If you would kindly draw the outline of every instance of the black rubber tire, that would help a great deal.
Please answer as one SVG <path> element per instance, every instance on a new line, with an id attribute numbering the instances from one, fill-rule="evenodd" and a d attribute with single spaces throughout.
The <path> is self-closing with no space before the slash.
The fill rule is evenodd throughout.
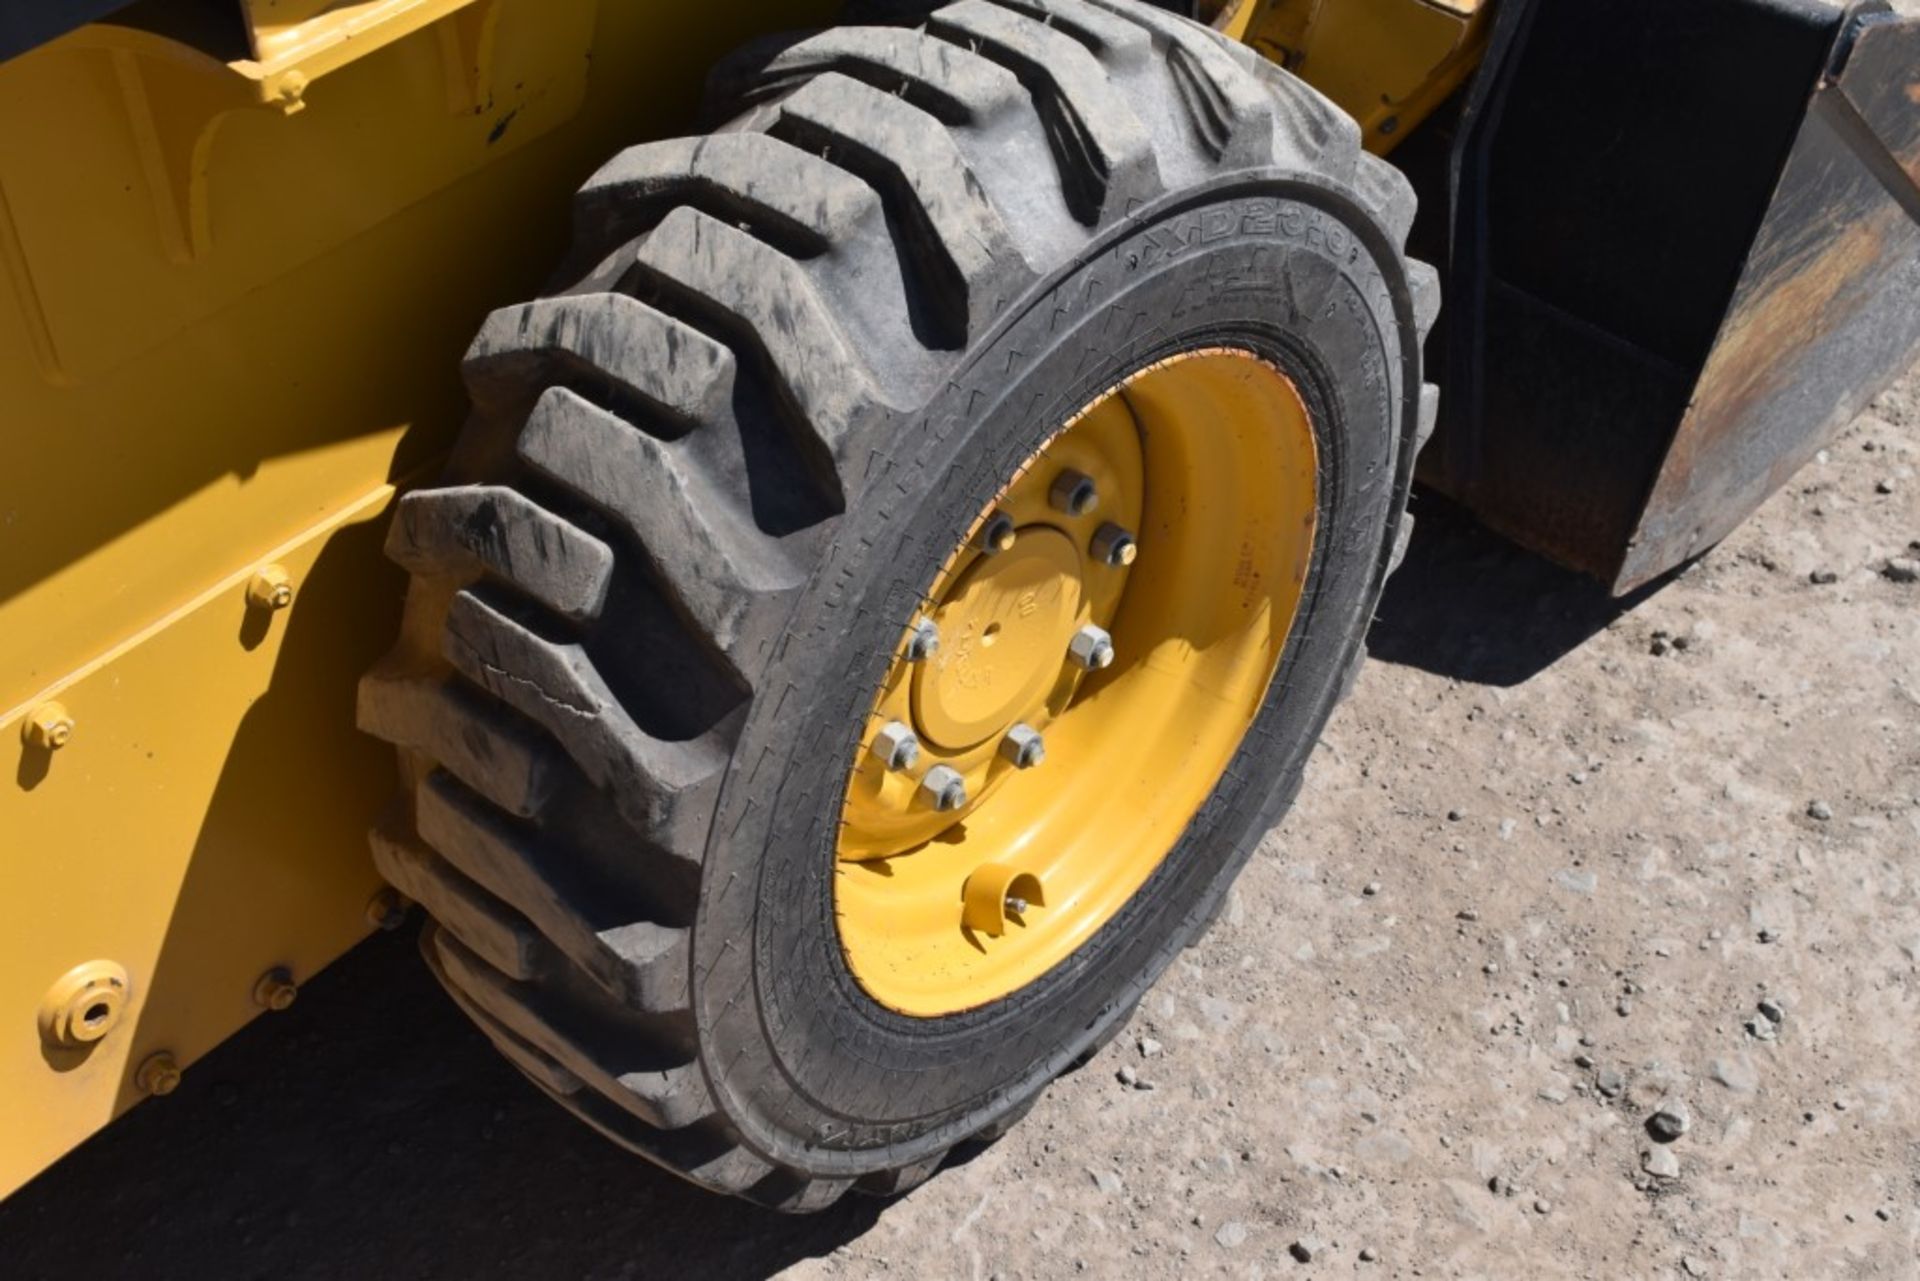
<path id="1" fill-rule="evenodd" d="M 714 136 L 633 147 L 602 169 L 579 195 L 576 251 L 552 295 L 490 316 L 466 361 L 474 411 L 443 483 L 402 499 L 387 550 L 414 575 L 401 643 L 360 688 L 360 725 L 402 749 L 405 814 L 373 837 L 379 868 L 432 915 L 422 949 L 450 993 L 509 1058 L 547 1092 L 615 1139 L 702 1185 L 787 1210 L 820 1209 L 850 1188 L 895 1193 L 926 1177 L 958 1142 L 1000 1134 L 1054 1077 L 1106 1037 L 1213 912 L 1259 836 L 1278 819 L 1350 671 L 1401 534 L 1412 459 L 1433 415 L 1419 348 L 1438 301 L 1432 272 L 1402 257 L 1413 195 L 1392 168 L 1361 153 L 1354 124 L 1294 79 L 1197 25 L 1127 0 L 961 0 L 915 28 L 843 28 L 750 49 L 714 73 L 715 95 L 741 112 Z M 1076 956 L 1013 997 L 946 1019 L 907 1019 L 867 999 L 840 959 L 832 917 L 833 834 L 864 711 L 923 588 L 974 514 L 1062 419 L 1137 368 L 1184 349 L 1228 343 L 1285 367 L 1310 403 L 1321 453 L 1321 536 L 1283 667 L 1247 741 L 1172 858 Z"/>

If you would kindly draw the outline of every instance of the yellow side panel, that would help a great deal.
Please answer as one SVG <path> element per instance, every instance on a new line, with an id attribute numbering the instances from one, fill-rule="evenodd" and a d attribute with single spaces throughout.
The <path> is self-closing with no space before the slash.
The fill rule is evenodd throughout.
<path id="1" fill-rule="evenodd" d="M 131 1072 L 153 1051 L 189 1064 L 257 1012 L 250 994 L 263 969 L 285 965 L 302 981 L 364 933 L 373 877 L 363 836 L 394 789 L 388 753 L 352 731 L 353 682 L 393 635 L 403 583 L 377 554 L 393 486 L 428 472 L 460 421 L 459 355 L 488 308 L 534 293 L 564 245 L 570 191 L 621 145 L 687 131 L 706 67 L 733 45 L 769 30 L 824 21 L 831 1 L 700 6 L 584 0 L 438 1 L 357 9 L 405 14 L 405 25 L 363 40 L 274 32 L 278 61 L 223 63 L 150 34 L 94 26 L 0 66 L 0 749 L 16 758 L 0 783 L 0 1189 L 3 1196 L 134 1100 Z M 51 1047 L 35 1022 L 42 997 L 68 970 L 95 959 L 118 963 L 130 978 L 125 1018 L 87 1051 Z M 295 601 L 276 614 L 246 608 L 248 578 L 271 560 L 290 571 Z M 50 753 L 22 735 L 33 709 L 56 698 L 73 717 L 72 740 Z"/>

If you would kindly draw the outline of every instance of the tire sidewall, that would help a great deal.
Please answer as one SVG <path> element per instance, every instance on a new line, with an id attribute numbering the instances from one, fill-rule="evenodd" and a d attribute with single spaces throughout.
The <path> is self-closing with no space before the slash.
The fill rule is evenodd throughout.
<path id="1" fill-rule="evenodd" d="M 774 1160 L 818 1177 L 847 1177 L 927 1159 L 1029 1099 L 1129 1010 L 1211 913 L 1300 775 L 1364 633 L 1397 505 L 1410 389 L 1404 283 L 1392 251 L 1345 197 L 1294 177 L 1243 174 L 1135 214 L 1036 289 L 918 411 L 891 416 L 847 469 L 856 489 L 762 683 L 718 802 L 694 938 L 695 1008 L 701 1054 L 714 1093 L 748 1142 Z M 1256 720 L 1214 792 L 1147 884 L 1088 943 L 1037 982 L 989 1005 L 938 1020 L 906 1017 L 878 1005 L 859 988 L 841 956 L 833 914 L 834 840 L 847 777 L 873 696 L 926 586 L 973 518 L 1067 418 L 1138 369 L 1181 352 L 1212 346 L 1244 347 L 1280 366 L 1307 400 L 1318 448 L 1320 510 L 1311 570 L 1279 669 Z"/>

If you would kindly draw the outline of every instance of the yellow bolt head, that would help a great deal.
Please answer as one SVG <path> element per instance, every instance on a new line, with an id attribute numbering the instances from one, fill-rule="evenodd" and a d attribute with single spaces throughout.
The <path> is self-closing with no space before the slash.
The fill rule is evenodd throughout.
<path id="1" fill-rule="evenodd" d="M 247 590 L 247 602 L 254 608 L 275 611 L 288 607 L 293 601 L 293 584 L 291 575 L 282 565 L 270 564 L 257 571 L 250 581 Z"/>
<path id="2" fill-rule="evenodd" d="M 27 743 L 42 750 L 53 751 L 65 746 L 74 732 L 74 719 L 64 705 L 56 701 L 48 701 L 34 708 L 23 725 L 23 735 Z"/>
<path id="3" fill-rule="evenodd" d="M 161 1051 L 149 1056 L 136 1071 L 135 1084 L 144 1093 L 157 1096 L 167 1095 L 177 1089 L 182 1079 L 182 1071 L 171 1052 Z"/>
<path id="4" fill-rule="evenodd" d="M 297 998 L 298 988 L 294 982 L 290 970 L 285 967 L 275 967 L 264 974 L 258 979 L 253 991 L 253 1001 L 261 1007 L 273 1011 L 283 1011 L 289 1008 Z"/>

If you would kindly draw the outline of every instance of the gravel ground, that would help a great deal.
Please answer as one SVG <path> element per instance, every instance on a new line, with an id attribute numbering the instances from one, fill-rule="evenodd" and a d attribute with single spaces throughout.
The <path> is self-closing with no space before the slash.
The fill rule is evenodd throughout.
<path id="1" fill-rule="evenodd" d="M 1920 1277 L 1920 585 L 1889 578 L 1888 558 L 1920 554 L 1920 371 L 1891 392 L 1726 543 L 1673 581 L 1624 603 L 1507 546 L 1427 497 L 1409 561 L 1384 602 L 1355 698 L 1337 714 L 1293 816 L 1268 838 L 1214 932 L 1166 977 L 1125 1035 L 1047 1095 L 1020 1129 L 890 1206 L 854 1198 L 815 1219 L 787 1220 L 695 1192 L 589 1135 L 521 1082 L 451 1010 L 397 936 L 374 940 L 313 983 L 293 1011 L 258 1023 L 192 1070 L 177 1095 L 144 1106 L 0 1207 L 0 1267 L 10 1276 L 758 1277 L 1309 1276 Z"/>

